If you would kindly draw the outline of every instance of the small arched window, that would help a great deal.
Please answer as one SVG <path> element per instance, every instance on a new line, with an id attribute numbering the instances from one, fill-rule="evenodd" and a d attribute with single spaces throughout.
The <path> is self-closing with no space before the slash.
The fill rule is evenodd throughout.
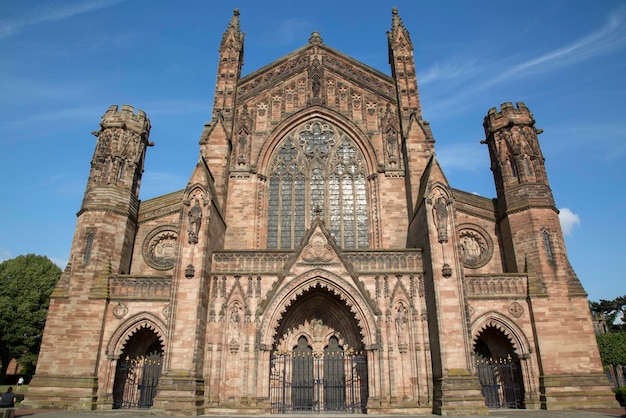
<path id="1" fill-rule="evenodd" d="M 87 235 L 85 249 L 83 259 L 83 263 L 86 264 L 88 263 L 90 258 L 93 244 L 94 236 L 94 232 L 90 231 Z"/>
<path id="2" fill-rule="evenodd" d="M 368 217 L 366 189 L 366 168 L 363 156 L 353 140 L 339 129 L 321 120 L 313 120 L 288 133 L 272 155 L 269 173 L 269 190 L 267 248 L 295 248 L 301 240 L 313 217 L 319 215 L 325 222 L 338 245 L 344 248 L 367 248 L 369 244 Z"/>
<path id="3" fill-rule="evenodd" d="M 509 162 L 510 162 L 511 172 L 513 176 L 513 177 L 518 178 L 518 174 L 517 165 L 516 161 L 514 159 L 510 159 Z"/>
<path id="4" fill-rule="evenodd" d="M 550 236 L 548 232 L 544 230 L 542 233 L 544 247 L 548 261 L 554 261 L 553 253 L 550 238 Z"/>

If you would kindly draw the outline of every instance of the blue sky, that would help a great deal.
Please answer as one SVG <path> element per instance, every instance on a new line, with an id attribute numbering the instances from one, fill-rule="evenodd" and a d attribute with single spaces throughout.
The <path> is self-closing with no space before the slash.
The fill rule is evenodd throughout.
<path id="1" fill-rule="evenodd" d="M 626 192 L 626 3 L 622 1 L 455 1 L 379 0 L 298 2 L 294 1 L 223 1 L 23 0 L 0 2 L 0 174 L 2 178 L 2 202 L 0 206 L 0 261 L 29 253 L 46 255 L 62 267 L 66 264 L 96 139 L 90 132 L 98 130 L 100 118 L 111 104 L 129 104 L 146 112 L 152 123 L 151 139 L 156 145 L 148 150 L 141 190 L 142 200 L 184 188 L 198 157 L 198 139 L 211 114 L 219 43 L 235 7 L 241 10 L 241 27 L 245 34 L 245 75 L 306 44 L 312 31 L 319 31 L 324 43 L 389 75 L 386 34 L 391 24 L 391 8 L 396 5 L 413 41 L 424 119 L 429 120 L 436 139 L 436 153 L 452 186 L 488 197 L 495 195 L 487 148 L 478 142 L 485 137 L 481 123 L 488 110 L 505 102 L 526 102 L 543 132 L 540 139 L 553 192 L 562 217 L 571 262 L 592 300 L 609 299 L 626 294 L 626 244 Z"/>

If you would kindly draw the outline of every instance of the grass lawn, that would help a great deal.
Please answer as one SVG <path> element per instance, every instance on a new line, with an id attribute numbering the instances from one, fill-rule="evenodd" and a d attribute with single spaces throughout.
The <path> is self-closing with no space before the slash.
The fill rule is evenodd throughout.
<path id="1" fill-rule="evenodd" d="M 15 392 L 17 396 L 16 398 L 15 407 L 18 407 L 24 398 L 23 394 L 27 392 L 28 390 L 28 385 L 22 385 L 21 389 L 18 392 L 17 388 L 17 385 L 4 385 L 0 385 L 0 393 L 4 393 L 7 389 L 10 386 L 14 387 L 13 388 L 14 394 Z"/>

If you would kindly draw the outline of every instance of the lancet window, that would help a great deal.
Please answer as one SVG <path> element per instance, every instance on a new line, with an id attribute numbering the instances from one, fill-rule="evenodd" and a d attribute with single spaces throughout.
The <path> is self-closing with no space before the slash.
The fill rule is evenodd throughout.
<path id="1" fill-rule="evenodd" d="M 339 129 L 321 120 L 314 120 L 306 123 L 285 136 L 272 157 L 269 173 L 269 191 L 267 248 L 295 248 L 299 243 L 310 223 L 316 216 L 320 216 L 338 244 L 344 248 L 365 248 L 369 246 L 368 219 L 366 188 L 366 168 L 363 156 L 353 140 Z"/>

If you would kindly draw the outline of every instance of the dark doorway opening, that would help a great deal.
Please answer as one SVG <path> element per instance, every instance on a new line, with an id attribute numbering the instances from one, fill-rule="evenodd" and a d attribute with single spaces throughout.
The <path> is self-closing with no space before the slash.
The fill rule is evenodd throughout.
<path id="1" fill-rule="evenodd" d="M 523 401 L 524 395 L 523 377 L 521 372 L 520 361 L 511 342 L 501 330 L 494 327 L 486 327 L 475 341 L 474 350 L 477 361 L 476 368 L 482 391 L 487 406 L 492 409 L 503 408 L 519 409 L 524 407 Z"/>
<path id="2" fill-rule="evenodd" d="M 343 301 L 329 290 L 318 285 L 304 292 L 291 305 L 285 313 L 277 331 L 277 336 L 270 360 L 270 400 L 272 413 L 314 412 L 344 412 L 361 413 L 366 411 L 368 395 L 367 361 L 362 349 L 362 336 L 353 314 Z"/>
<path id="3" fill-rule="evenodd" d="M 150 329 L 142 328 L 129 339 L 117 363 L 113 392 L 113 409 L 150 408 L 156 395 L 158 382 L 162 370 L 163 348 L 156 334 Z"/>

